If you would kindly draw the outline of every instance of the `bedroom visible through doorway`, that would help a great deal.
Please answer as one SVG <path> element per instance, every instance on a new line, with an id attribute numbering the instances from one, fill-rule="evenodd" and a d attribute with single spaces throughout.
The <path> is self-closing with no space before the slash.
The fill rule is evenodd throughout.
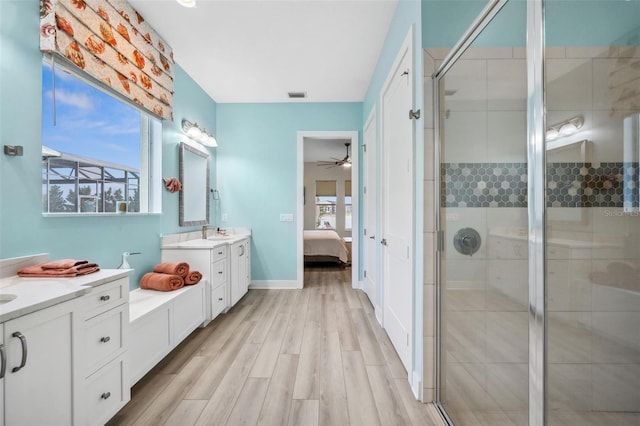
<path id="1" fill-rule="evenodd" d="M 298 197 L 298 248 L 299 260 L 298 273 L 299 287 L 305 286 L 311 272 L 314 276 L 314 282 L 337 279 L 349 287 L 358 288 L 358 275 L 357 250 L 359 230 L 357 217 L 358 193 L 357 179 L 358 175 L 357 150 L 358 152 L 358 132 L 298 132 L 298 182 L 300 191 Z"/>

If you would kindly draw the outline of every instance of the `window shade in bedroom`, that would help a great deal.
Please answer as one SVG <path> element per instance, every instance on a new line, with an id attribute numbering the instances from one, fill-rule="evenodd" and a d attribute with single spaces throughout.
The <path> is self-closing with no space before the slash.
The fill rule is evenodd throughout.
<path id="1" fill-rule="evenodd" d="M 352 195 L 351 180 L 346 180 L 345 183 L 345 195 L 346 197 L 350 197 Z"/>
<path id="2" fill-rule="evenodd" d="M 124 0 L 40 0 L 40 47 L 43 52 L 50 52 L 62 56 L 89 75 L 142 107 L 151 113 L 162 118 L 172 119 L 173 77 L 173 54 L 170 48 L 145 21 L 143 17 Z"/>
<path id="3" fill-rule="evenodd" d="M 329 181 L 323 180 L 317 180 L 316 183 L 316 196 L 336 196 L 336 180 Z"/>

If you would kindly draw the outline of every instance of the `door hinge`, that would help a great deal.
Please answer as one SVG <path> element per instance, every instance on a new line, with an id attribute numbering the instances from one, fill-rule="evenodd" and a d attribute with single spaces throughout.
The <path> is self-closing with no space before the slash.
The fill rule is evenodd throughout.
<path id="1" fill-rule="evenodd" d="M 412 108 L 409 112 L 409 119 L 419 119 L 421 115 L 421 110 L 419 109 L 415 111 Z"/>
<path id="2" fill-rule="evenodd" d="M 363 189 L 363 194 L 366 194 L 367 192 L 366 186 L 364 186 Z"/>
<path id="3" fill-rule="evenodd" d="M 367 272 L 365 269 L 363 272 L 364 278 L 368 277 L 367 276 Z"/>
<path id="4" fill-rule="evenodd" d="M 445 240 L 444 231 L 442 230 L 438 230 L 436 236 L 437 240 L 437 244 L 436 250 L 439 252 L 444 252 L 445 244 Z"/>
<path id="5" fill-rule="evenodd" d="M 366 236 L 367 235 L 367 231 L 365 227 L 363 230 L 363 235 Z"/>
<path id="6" fill-rule="evenodd" d="M 366 154 L 367 150 L 367 145 L 365 144 L 363 144 L 363 152 L 365 152 Z"/>
<path id="7" fill-rule="evenodd" d="M 409 347 L 409 334 L 406 335 L 407 341 L 407 347 Z"/>

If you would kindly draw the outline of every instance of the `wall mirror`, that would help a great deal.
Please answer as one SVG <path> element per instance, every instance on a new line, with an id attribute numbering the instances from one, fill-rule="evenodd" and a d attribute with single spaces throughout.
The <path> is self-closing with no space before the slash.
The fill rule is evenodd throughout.
<path id="1" fill-rule="evenodd" d="M 210 158 L 209 154 L 188 144 L 181 142 L 180 147 L 179 166 L 180 180 L 183 184 L 183 188 L 180 192 L 179 205 L 179 226 L 186 226 L 207 225 L 209 222 L 209 194 Z"/>

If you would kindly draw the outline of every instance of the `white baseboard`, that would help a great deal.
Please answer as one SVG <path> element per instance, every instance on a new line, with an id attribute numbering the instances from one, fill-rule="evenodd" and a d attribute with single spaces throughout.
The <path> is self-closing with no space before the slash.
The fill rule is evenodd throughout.
<path id="1" fill-rule="evenodd" d="M 358 281 L 357 285 L 354 288 L 362 290 L 364 290 L 364 281 Z"/>
<path id="2" fill-rule="evenodd" d="M 249 284 L 249 289 L 296 289 L 301 288 L 297 280 L 254 280 Z"/>

